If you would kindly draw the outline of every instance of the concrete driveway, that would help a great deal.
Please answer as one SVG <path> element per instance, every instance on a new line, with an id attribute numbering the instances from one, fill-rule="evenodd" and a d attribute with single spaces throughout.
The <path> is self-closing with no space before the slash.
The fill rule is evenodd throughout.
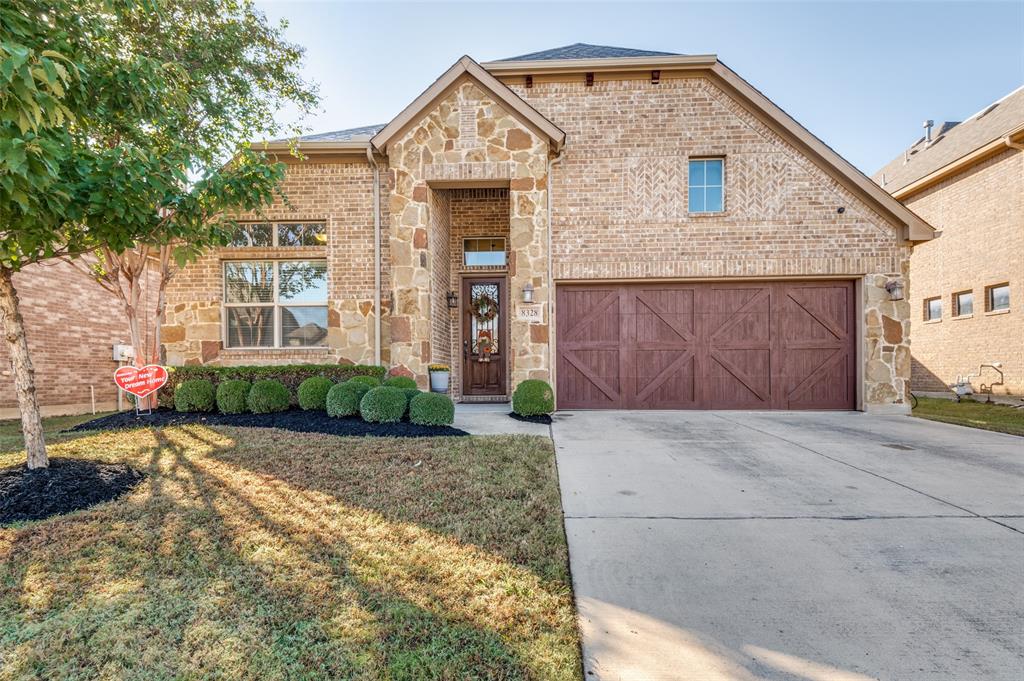
<path id="1" fill-rule="evenodd" d="M 1024 438 L 902 417 L 883 417 L 852 413 L 641 412 L 571 412 L 558 414 L 553 427 L 587 679 L 777 679 L 813 681 L 879 679 L 1024 679 Z"/>

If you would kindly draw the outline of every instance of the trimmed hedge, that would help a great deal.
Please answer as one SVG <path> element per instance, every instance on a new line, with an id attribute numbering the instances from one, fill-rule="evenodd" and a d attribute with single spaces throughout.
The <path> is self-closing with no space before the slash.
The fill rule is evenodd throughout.
<path id="1" fill-rule="evenodd" d="M 303 410 L 326 410 L 326 405 L 327 395 L 334 384 L 330 379 L 322 376 L 314 376 L 304 380 L 298 387 L 297 394 L 299 405 Z"/>
<path id="2" fill-rule="evenodd" d="M 183 382 L 176 393 L 174 403 L 176 410 L 180 412 L 208 412 L 213 411 L 215 404 L 215 390 L 211 381 L 200 379 L 194 379 Z"/>
<path id="3" fill-rule="evenodd" d="M 360 402 L 360 413 L 364 421 L 372 423 L 388 423 L 399 422 L 405 413 L 407 404 L 407 400 L 404 391 L 398 388 L 387 386 L 381 386 L 369 390 L 362 398 Z"/>
<path id="4" fill-rule="evenodd" d="M 289 408 L 291 401 L 291 394 L 287 387 L 279 381 L 267 379 L 254 382 L 247 398 L 247 404 L 250 411 L 257 414 L 285 411 Z"/>
<path id="5" fill-rule="evenodd" d="M 521 382 L 514 391 L 512 399 L 512 406 L 513 412 L 521 416 L 532 416 L 548 414 L 554 412 L 554 401 L 553 392 L 549 384 L 544 381 L 535 379 L 529 379 Z"/>
<path id="6" fill-rule="evenodd" d="M 347 380 L 359 382 L 371 388 L 378 387 L 382 385 L 380 377 L 365 375 L 360 375 L 358 376 L 354 376 Z"/>
<path id="7" fill-rule="evenodd" d="M 247 400 L 251 385 L 248 381 L 238 380 L 228 380 L 220 383 L 216 390 L 216 401 L 218 410 L 224 414 L 236 414 L 245 413 L 248 409 Z"/>
<path id="8" fill-rule="evenodd" d="M 417 385 L 415 380 L 406 376 L 393 376 L 383 380 L 383 385 L 403 389 L 416 389 Z"/>
<path id="9" fill-rule="evenodd" d="M 404 395 L 405 393 L 407 403 L 406 408 L 405 415 L 408 415 L 409 411 L 409 407 L 413 398 L 417 395 L 423 392 L 417 388 L 408 388 L 403 390 Z"/>
<path id="10" fill-rule="evenodd" d="M 329 417 L 341 417 L 359 414 L 361 398 L 371 389 L 364 382 L 349 380 L 343 383 L 334 385 L 328 392 L 326 400 L 326 410 Z"/>
<path id="11" fill-rule="evenodd" d="M 300 383 L 311 376 L 322 376 L 336 383 L 341 383 L 355 376 L 371 376 L 379 380 L 385 376 L 386 368 L 381 366 L 326 364 L 303 364 L 299 365 L 241 366 L 226 367 L 206 365 L 169 367 L 169 382 L 158 392 L 160 406 L 171 409 L 174 405 L 174 392 L 185 380 L 200 379 L 209 380 L 215 387 L 226 380 L 243 380 L 253 383 L 260 380 L 271 379 L 280 381 L 292 394 L 296 394 Z"/>
<path id="12" fill-rule="evenodd" d="M 410 401 L 409 416 L 411 422 L 418 425 L 433 426 L 451 425 L 454 420 L 454 406 L 451 399 L 446 394 L 425 392 L 416 396 Z"/>

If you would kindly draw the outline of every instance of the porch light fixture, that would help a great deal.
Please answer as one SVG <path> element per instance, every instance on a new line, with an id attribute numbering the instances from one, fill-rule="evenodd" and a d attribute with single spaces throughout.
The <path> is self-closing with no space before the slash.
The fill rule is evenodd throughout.
<path id="1" fill-rule="evenodd" d="M 522 298 L 524 303 L 532 303 L 534 298 L 534 288 L 532 284 L 528 282 L 523 288 L 522 293 Z"/>
<path id="2" fill-rule="evenodd" d="M 894 301 L 899 301 L 904 299 L 904 286 L 902 282 L 896 280 L 892 280 L 887 283 L 885 287 L 890 296 L 890 299 Z"/>
<path id="3" fill-rule="evenodd" d="M 446 296 L 447 304 L 448 308 L 452 309 L 456 309 L 458 306 L 458 294 L 454 291 L 449 291 Z"/>

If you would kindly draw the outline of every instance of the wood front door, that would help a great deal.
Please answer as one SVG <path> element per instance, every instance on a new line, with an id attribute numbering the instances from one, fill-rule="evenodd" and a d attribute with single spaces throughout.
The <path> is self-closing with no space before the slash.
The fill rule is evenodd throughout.
<path id="1" fill-rule="evenodd" d="M 506 396 L 507 338 L 507 308 L 506 282 L 504 277 L 476 277 L 463 279 L 461 299 L 462 331 L 462 395 L 467 396 Z"/>
<path id="2" fill-rule="evenodd" d="M 853 409 L 855 405 L 856 365 L 856 331 L 853 281 L 822 281 L 818 282 L 772 282 L 599 285 L 571 285 L 558 288 L 558 408 L 675 409 Z"/>

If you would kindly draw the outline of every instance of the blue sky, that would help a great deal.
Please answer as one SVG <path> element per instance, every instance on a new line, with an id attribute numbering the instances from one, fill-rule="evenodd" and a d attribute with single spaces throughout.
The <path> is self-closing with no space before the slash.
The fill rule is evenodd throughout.
<path id="1" fill-rule="evenodd" d="M 713 53 L 863 171 L 871 174 L 920 136 L 922 120 L 961 120 L 1024 83 L 1024 2 L 742 2 L 691 3 L 587 2 L 561 3 L 547 2 L 366 3 L 278 1 L 256 3 L 272 19 L 288 19 L 288 38 L 307 47 L 304 75 L 320 84 L 323 112 L 305 123 L 315 133 L 388 121 L 464 53 L 483 61 L 579 42 L 695 54 Z M 290 122 L 290 112 L 282 112 L 281 120 Z"/>

